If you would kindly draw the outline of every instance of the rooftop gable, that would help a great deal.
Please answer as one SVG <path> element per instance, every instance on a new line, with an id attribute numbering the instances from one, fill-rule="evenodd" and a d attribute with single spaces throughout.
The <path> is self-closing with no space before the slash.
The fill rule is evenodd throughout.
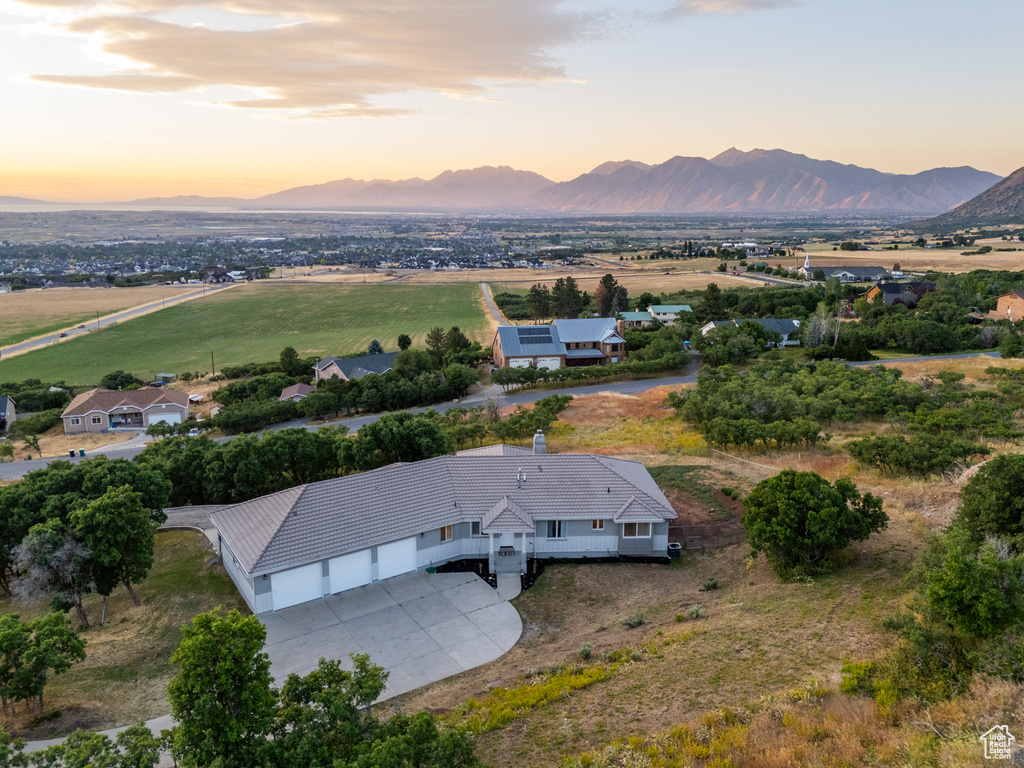
<path id="1" fill-rule="evenodd" d="M 599 342 L 608 330 L 615 332 L 616 324 L 615 318 L 586 318 L 584 319 L 556 319 L 553 326 L 557 329 L 560 340 L 564 343 Z"/>
<path id="2" fill-rule="evenodd" d="M 162 388 L 149 388 L 145 387 L 137 390 L 111 390 L 97 388 L 78 395 L 62 413 L 62 417 L 79 416 L 95 411 L 109 413 L 119 408 L 132 407 L 142 410 L 155 406 L 166 405 L 173 405 L 184 408 L 188 407 L 188 393 Z"/>

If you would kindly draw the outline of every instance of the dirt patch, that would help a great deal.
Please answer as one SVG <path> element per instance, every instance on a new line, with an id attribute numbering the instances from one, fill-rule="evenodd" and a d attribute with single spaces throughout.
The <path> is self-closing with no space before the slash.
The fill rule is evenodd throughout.
<path id="1" fill-rule="evenodd" d="M 723 494 L 720 490 L 712 489 L 708 491 L 717 503 L 713 506 L 691 494 L 676 488 L 662 489 L 678 516 L 677 520 L 670 524 L 670 528 L 677 527 L 699 525 L 709 525 L 723 522 L 731 517 L 738 518 L 744 514 L 745 508 L 741 502 Z"/>
<path id="2" fill-rule="evenodd" d="M 568 407 L 559 415 L 559 421 L 567 426 L 577 427 L 604 424 L 622 419 L 665 419 L 674 416 L 674 411 L 662 404 L 666 395 L 644 396 L 628 395 L 609 392 L 575 397 Z"/>

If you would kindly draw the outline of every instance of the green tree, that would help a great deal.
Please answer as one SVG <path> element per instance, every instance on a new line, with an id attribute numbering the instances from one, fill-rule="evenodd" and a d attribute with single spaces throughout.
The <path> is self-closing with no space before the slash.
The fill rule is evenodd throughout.
<path id="1" fill-rule="evenodd" d="M 154 558 L 155 535 L 159 524 L 141 502 L 141 495 L 126 485 L 111 490 L 86 506 L 72 513 L 70 521 L 75 537 L 89 552 L 90 569 L 96 591 L 106 599 L 118 583 L 123 584 L 137 607 L 141 603 L 132 585 L 144 580 L 152 567 Z"/>
<path id="2" fill-rule="evenodd" d="M 166 688 L 176 726 L 172 729 L 171 750 L 173 757 L 183 766 L 201 768 L 213 765 L 217 760 L 222 768 L 248 768 L 255 763 L 254 757 L 270 730 L 275 710 L 276 695 L 271 686 L 270 661 L 263 649 L 266 637 L 265 629 L 256 616 L 242 616 L 236 609 L 223 616 L 216 610 L 196 616 L 190 624 L 182 628 L 183 638 L 171 661 L 178 669 Z"/>
<path id="3" fill-rule="evenodd" d="M 725 301 L 721 289 L 714 283 L 710 283 L 701 295 L 696 314 L 702 323 L 704 323 L 714 320 L 720 320 L 726 317 Z"/>
<path id="4" fill-rule="evenodd" d="M 934 543 L 930 560 L 938 562 L 925 570 L 925 594 L 928 604 L 956 631 L 973 637 L 989 637 L 1001 632 L 1024 618 L 1024 556 L 1014 554 L 1012 548 L 993 540 L 978 544 L 965 530 L 954 530 Z"/>
<path id="5" fill-rule="evenodd" d="M 527 301 L 532 317 L 537 320 L 550 317 L 551 313 L 551 303 L 552 301 L 550 289 L 545 285 L 539 283 L 532 286 L 529 290 Z"/>
<path id="6" fill-rule="evenodd" d="M 780 474 L 759 483 L 745 501 L 747 511 L 743 519 L 748 541 L 755 553 L 764 552 L 772 566 L 781 577 L 819 572 L 829 569 L 828 558 L 854 541 L 865 541 L 872 533 L 886 528 L 888 520 L 880 500 L 868 493 L 861 495 L 851 481 L 842 477 L 833 484 L 815 473 L 784 470 Z"/>
<path id="7" fill-rule="evenodd" d="M 395 358 L 392 369 L 397 374 L 411 380 L 423 373 L 435 370 L 434 360 L 431 354 L 422 350 L 406 350 L 399 353 Z"/>
<path id="8" fill-rule="evenodd" d="M 23 665 L 15 672 L 11 697 L 20 700 L 32 700 L 39 705 L 33 709 L 37 715 L 44 711 L 44 690 L 50 673 L 60 675 L 68 671 L 75 663 L 86 659 L 85 642 L 69 625 L 66 617 L 60 613 L 50 613 L 34 620 L 29 626 L 31 636 L 23 656 Z"/>
<path id="9" fill-rule="evenodd" d="M 963 488 L 960 499 L 960 508 L 954 522 L 958 526 L 963 527 L 977 542 L 988 536 L 1007 537 L 1014 541 L 1019 551 L 1024 551 L 1024 454 L 1003 454 L 985 463 Z"/>
<path id="10" fill-rule="evenodd" d="M 281 350 L 279 362 L 282 373 L 291 377 L 299 377 L 309 373 L 309 366 L 307 366 L 307 362 L 299 357 L 297 352 L 293 347 L 289 346 Z"/>
<path id="11" fill-rule="evenodd" d="M 372 340 L 367 349 L 367 355 L 376 355 L 383 354 L 384 350 L 378 339 Z"/>
<path id="12" fill-rule="evenodd" d="M 297 405 L 299 413 L 308 418 L 316 420 L 322 420 L 332 413 L 336 413 L 340 407 L 339 399 L 327 389 L 318 389 L 301 400 Z"/>
<path id="13" fill-rule="evenodd" d="M 552 314 L 560 318 L 578 318 L 585 305 L 584 295 L 580 290 L 576 281 L 569 276 L 564 278 L 557 278 L 551 292 Z"/>
<path id="14" fill-rule="evenodd" d="M 477 373 L 469 366 L 457 363 L 454 363 L 446 366 L 443 370 L 444 377 L 453 395 L 457 397 L 461 397 L 465 395 L 471 385 L 477 381 Z"/>
<path id="15" fill-rule="evenodd" d="M 428 352 L 434 360 L 435 367 L 440 367 L 443 359 L 446 343 L 446 337 L 444 329 L 438 326 L 432 328 L 427 332 L 426 339 L 426 344 Z"/>
<path id="16" fill-rule="evenodd" d="M 130 373 L 119 370 L 108 374 L 101 378 L 99 385 L 101 389 L 120 390 L 136 389 L 144 385 L 143 381 Z"/>
<path id="17" fill-rule="evenodd" d="M 412 338 L 407 334 L 403 333 L 398 335 L 397 341 L 397 345 L 400 351 L 406 351 L 411 347 L 412 343 Z"/>
<path id="18" fill-rule="evenodd" d="M 451 441 L 440 425 L 426 415 L 401 412 L 385 415 L 377 421 L 362 427 L 353 442 L 354 461 L 358 469 L 367 470 L 398 462 L 415 461 L 451 453 Z"/>
<path id="19" fill-rule="evenodd" d="M 15 684 L 20 671 L 24 664 L 24 656 L 29 644 L 31 633 L 29 626 L 20 621 L 19 615 L 9 613 L 0 617 L 0 698 L 5 714 L 9 703 L 17 700 Z"/>
<path id="20" fill-rule="evenodd" d="M 601 277 L 595 292 L 595 297 L 598 314 L 603 317 L 608 317 L 615 313 L 618 284 L 613 275 L 609 273 Z"/>
<path id="21" fill-rule="evenodd" d="M 445 362 L 459 362 L 459 354 L 468 349 L 472 346 L 470 341 L 458 326 L 452 326 L 445 335 L 444 356 Z"/>

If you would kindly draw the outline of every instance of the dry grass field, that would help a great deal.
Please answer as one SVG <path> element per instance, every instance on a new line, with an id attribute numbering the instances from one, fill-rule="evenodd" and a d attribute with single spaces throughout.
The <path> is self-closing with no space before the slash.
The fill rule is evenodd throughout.
<path id="1" fill-rule="evenodd" d="M 603 275 L 610 273 L 614 275 L 618 283 L 626 287 L 630 294 L 638 294 L 645 291 L 653 293 L 668 293 L 685 290 L 703 290 L 711 283 L 716 283 L 721 289 L 738 287 L 755 288 L 763 287 L 764 283 L 741 276 L 734 276 L 730 273 L 711 272 L 707 273 L 679 272 L 667 270 L 621 271 L 610 268 L 595 274 L 579 274 L 575 272 L 571 275 L 578 283 L 581 289 L 592 293 Z M 536 282 L 551 287 L 557 278 L 567 276 L 544 271 L 544 274 L 533 277 L 513 280 L 503 279 L 492 283 L 494 291 L 524 292 Z"/>
<path id="2" fill-rule="evenodd" d="M 834 251 L 832 243 L 812 243 L 804 246 L 810 254 L 812 266 L 849 265 L 882 266 L 890 269 L 895 263 L 899 263 L 903 271 L 923 272 L 930 270 L 951 273 L 962 273 L 979 269 L 1017 271 L 1024 269 L 1024 243 L 1013 243 L 996 239 L 976 242 L 974 246 L 948 249 L 932 249 L 912 247 L 901 245 L 898 251 L 884 251 L 880 250 L 848 252 Z M 981 245 L 988 245 L 994 248 L 1009 248 L 1014 250 L 1004 251 L 993 251 L 983 255 L 962 256 L 962 252 L 977 250 Z M 803 266 L 803 254 L 799 258 L 782 260 L 783 266 Z"/>
<path id="3" fill-rule="evenodd" d="M 41 451 L 38 455 L 34 450 L 21 441 L 11 441 L 14 448 L 14 455 L 12 460 L 16 461 L 26 459 L 30 457 L 35 458 L 67 457 L 70 450 L 82 450 L 91 451 L 98 448 L 123 442 L 134 437 L 138 433 L 132 432 L 85 433 L 76 435 L 64 435 L 63 426 L 59 424 L 38 436 Z"/>
<path id="4" fill-rule="evenodd" d="M 93 627 L 83 631 L 88 658 L 63 675 L 51 678 L 46 690 L 47 710 L 61 709 L 60 716 L 30 726 L 21 707 L 0 718 L 4 730 L 32 740 L 66 734 L 78 727 L 97 730 L 136 722 L 168 714 L 169 708 L 165 695 L 166 685 L 174 671 L 169 659 L 181 640 L 180 628 L 197 614 L 220 606 L 249 613 L 223 568 L 215 563 L 214 552 L 203 534 L 192 531 L 168 531 L 157 534 L 154 565 L 149 577 L 136 588 L 143 605 L 135 607 L 124 589 L 117 589 L 108 601 L 106 625 L 99 626 L 101 598 L 91 594 L 84 602 Z M 25 621 L 49 611 L 48 604 L 18 605 L 7 599 L 0 600 L 0 611 L 19 613 Z M 69 619 L 78 626 L 73 611 Z"/>
<path id="5" fill-rule="evenodd" d="M 184 293 L 195 291 L 196 285 L 154 285 L 134 288 L 64 288 L 36 289 L 0 294 L 0 345 L 8 345 L 41 335 L 81 324 L 95 323 L 97 311 L 101 318 L 115 312 L 156 302 L 158 308 L 163 300 L 170 300 Z"/>

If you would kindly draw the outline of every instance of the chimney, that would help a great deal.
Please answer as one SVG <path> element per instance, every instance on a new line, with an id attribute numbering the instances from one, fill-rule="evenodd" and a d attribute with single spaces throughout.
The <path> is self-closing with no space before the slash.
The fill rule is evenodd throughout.
<path id="1" fill-rule="evenodd" d="M 538 429 L 534 437 L 533 444 L 535 454 L 546 454 L 546 440 L 542 430 Z"/>

